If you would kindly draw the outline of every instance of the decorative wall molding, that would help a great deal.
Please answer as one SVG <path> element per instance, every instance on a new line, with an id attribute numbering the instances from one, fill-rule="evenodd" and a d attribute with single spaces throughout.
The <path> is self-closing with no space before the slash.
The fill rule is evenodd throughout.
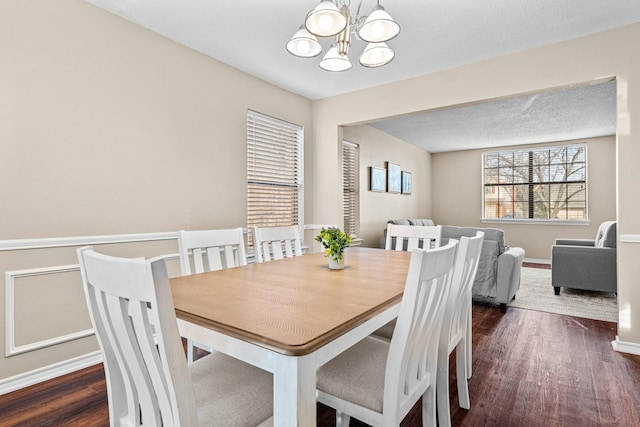
<path id="1" fill-rule="evenodd" d="M 623 234 L 621 235 L 620 236 L 620 241 L 623 243 L 640 243 L 640 235 L 638 234 Z"/>
<path id="2" fill-rule="evenodd" d="M 65 335 L 54 337 L 48 339 L 19 346 L 15 345 L 15 304 L 14 295 L 16 278 L 79 271 L 79 264 L 69 265 L 13 271 L 5 271 L 5 356 L 10 357 L 32 351 L 37 350 L 93 335 L 94 331 L 92 328 Z M 179 253 L 160 255 L 159 257 L 167 261 L 172 260 L 179 259 Z"/>
<path id="3" fill-rule="evenodd" d="M 42 275 L 52 274 L 56 274 L 79 271 L 79 265 L 69 265 L 23 270 L 5 272 L 5 356 L 9 357 L 44 348 L 93 335 L 93 329 L 88 329 L 57 337 L 53 337 L 48 339 L 19 346 L 15 346 L 15 294 L 15 279 L 19 278 Z"/>
<path id="4" fill-rule="evenodd" d="M 15 293 L 16 279 L 25 277 L 79 271 L 79 266 L 75 264 L 10 271 L 5 271 L 5 357 L 11 357 L 25 353 L 38 350 L 89 336 L 94 334 L 93 328 L 87 329 L 18 346 L 15 345 Z M 62 248 L 79 246 L 121 243 L 132 243 L 147 242 L 177 239 L 177 232 L 163 232 L 159 233 L 144 233 L 109 235 L 70 237 L 34 239 L 6 240 L 0 241 L 0 252 L 24 250 Z M 160 256 L 166 260 L 179 259 L 179 254 L 175 253 Z"/>
<path id="5" fill-rule="evenodd" d="M 612 346 L 615 351 L 632 354 L 636 355 L 640 355 L 640 344 L 629 342 L 621 341 L 617 335 L 615 340 L 611 342 Z"/>
<path id="6" fill-rule="evenodd" d="M 0 395 L 6 394 L 30 386 L 80 370 L 97 364 L 102 362 L 102 356 L 100 351 L 96 351 L 73 359 L 71 359 L 8 378 L 0 380 Z"/>
<path id="7" fill-rule="evenodd" d="M 7 240 L 0 241 L 0 251 L 53 248 L 90 245 L 139 242 L 177 239 L 177 232 L 161 232 L 159 233 L 145 233 L 95 236 L 68 237 L 54 238 Z"/>

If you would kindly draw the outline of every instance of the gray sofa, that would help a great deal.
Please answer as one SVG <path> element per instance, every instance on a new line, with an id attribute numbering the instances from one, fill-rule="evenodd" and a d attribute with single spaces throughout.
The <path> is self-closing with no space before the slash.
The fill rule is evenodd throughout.
<path id="1" fill-rule="evenodd" d="M 559 296 L 561 287 L 577 289 L 610 292 L 617 293 L 616 241 L 617 237 L 617 227 L 615 221 L 608 221 L 601 224 L 594 239 L 557 239 L 552 247 L 552 284 L 555 294 Z"/>
<path id="2" fill-rule="evenodd" d="M 474 236 L 478 230 L 485 233 L 477 274 L 472 289 L 472 295 L 475 302 L 491 303 L 500 305 L 501 312 L 506 312 L 506 306 L 513 300 L 520 284 L 520 274 L 525 252 L 522 248 L 506 246 L 504 242 L 504 230 L 493 228 L 461 227 L 448 225 L 442 225 L 442 245 L 447 244 L 450 239 L 458 239 L 463 236 L 470 237 Z M 411 225 L 435 225 L 431 219 L 403 219 L 401 220 L 390 220 L 389 223 Z M 385 248 L 386 234 L 380 241 L 380 247 Z"/>

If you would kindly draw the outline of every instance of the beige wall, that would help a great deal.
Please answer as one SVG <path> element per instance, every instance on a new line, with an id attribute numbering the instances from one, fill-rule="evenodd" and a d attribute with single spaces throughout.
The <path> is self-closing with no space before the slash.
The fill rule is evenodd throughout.
<path id="1" fill-rule="evenodd" d="M 249 108 L 304 126 L 308 134 L 312 127 L 311 102 L 186 48 L 80 0 L 50 1 L 4 1 L 0 7 L 0 26 L 4 30 L 0 45 L 3 66 L 0 70 L 2 124 L 0 136 L 3 145 L 0 160 L 0 192 L 3 196 L 1 239 L 161 231 L 210 227 L 234 227 L 246 225 L 246 113 Z"/>
<path id="2" fill-rule="evenodd" d="M 431 155 L 423 150 L 369 126 L 363 125 L 343 127 L 343 136 L 345 140 L 359 144 L 360 158 L 360 231 L 359 236 L 364 239 L 363 246 L 378 247 L 386 224 L 389 219 L 400 218 L 431 218 Z M 369 166 L 384 167 L 386 160 L 400 165 L 401 170 L 412 172 L 412 194 L 407 195 L 388 193 L 381 193 L 369 191 Z"/>
<path id="3" fill-rule="evenodd" d="M 481 223 L 482 205 L 482 154 L 484 150 L 473 150 L 432 154 L 433 184 L 433 216 L 437 224 L 465 225 L 481 227 L 495 227 L 505 230 L 506 244 L 524 248 L 527 259 L 550 260 L 550 249 L 556 237 L 578 238 L 594 238 L 598 226 L 604 221 L 616 219 L 616 151 L 615 136 L 574 141 L 559 141 L 555 144 L 586 142 L 588 159 L 588 212 L 590 223 L 586 225 L 545 225 L 537 224 L 489 223 L 485 224 Z M 508 149 L 521 147 L 503 147 Z"/>
<path id="4" fill-rule="evenodd" d="M 640 236 L 640 200 L 637 196 L 640 174 L 637 162 L 640 157 L 640 57 L 629 53 L 638 51 L 635 40 L 640 39 L 640 23 L 628 26 L 448 70 L 366 90 L 359 91 L 314 102 L 314 161 L 318 165 L 330 165 L 336 163 L 339 140 L 337 129 L 340 125 L 365 123 L 382 118 L 473 102 L 562 87 L 612 77 L 616 77 L 618 94 L 617 109 L 617 153 L 618 173 L 617 214 L 619 235 Z M 618 247 L 618 298 L 620 309 L 620 321 L 618 327 L 619 342 L 640 351 L 640 287 L 637 282 L 640 275 L 640 244 L 620 240 Z M 314 203 L 314 217 L 317 222 L 335 223 L 339 217 L 338 209 L 325 209 L 324 206 L 339 206 L 341 195 L 336 182 L 329 179 L 321 180 L 316 167 L 314 178 L 314 198 L 324 204 Z"/>
<path id="5" fill-rule="evenodd" d="M 81 0 L 10 0 L 0 2 L 0 193 L 3 197 L 0 212 L 0 240 L 168 231 L 246 226 L 246 112 L 250 109 L 305 126 L 307 168 L 306 221 L 312 221 L 312 101 L 283 90 L 141 28 Z M 19 281 L 17 297 L 19 343 L 67 332 L 78 310 L 63 310 L 66 301 L 60 295 L 80 290 L 78 280 L 65 284 L 38 279 L 29 284 Z M 94 339 L 83 339 L 7 359 L 0 358 L 0 379 L 62 361 L 97 349 Z M 72 248 L 61 253 L 38 255 L 0 252 L 1 271 L 77 263 Z M 22 321 L 35 291 L 39 307 L 53 300 L 58 309 L 47 307 L 55 321 L 32 323 L 42 328 L 33 333 Z M 81 315 L 75 327 L 86 327 L 87 318 Z"/>

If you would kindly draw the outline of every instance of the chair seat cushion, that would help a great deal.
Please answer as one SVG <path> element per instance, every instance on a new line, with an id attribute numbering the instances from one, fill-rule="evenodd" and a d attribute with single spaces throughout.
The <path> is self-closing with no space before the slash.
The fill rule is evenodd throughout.
<path id="1" fill-rule="evenodd" d="M 342 399 L 381 413 L 383 406 L 384 382 L 387 359 L 389 348 L 389 342 L 373 337 L 368 337 L 321 367 L 317 374 L 317 386 L 318 390 Z"/>
<path id="2" fill-rule="evenodd" d="M 393 333 L 395 329 L 397 319 L 393 320 L 382 327 L 375 331 L 374 331 L 373 335 L 386 339 L 390 341 L 392 339 Z"/>
<path id="3" fill-rule="evenodd" d="M 189 366 L 198 410 L 198 418 L 200 426 L 256 426 L 272 416 L 273 412 L 273 378 L 271 373 L 265 371 L 219 352 L 215 352 L 198 360 Z"/>

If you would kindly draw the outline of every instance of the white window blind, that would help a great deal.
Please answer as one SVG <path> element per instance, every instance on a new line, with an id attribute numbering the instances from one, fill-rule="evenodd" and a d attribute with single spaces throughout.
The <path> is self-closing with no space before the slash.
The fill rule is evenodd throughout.
<path id="1" fill-rule="evenodd" d="M 347 141 L 343 141 L 343 203 L 344 227 L 345 233 L 353 236 L 358 234 L 359 212 L 359 145 Z"/>
<path id="2" fill-rule="evenodd" d="M 295 225 L 299 227 L 300 236 L 304 236 L 303 205 L 303 128 L 299 126 L 252 111 L 247 112 L 247 141 L 248 227 L 285 226 Z"/>

